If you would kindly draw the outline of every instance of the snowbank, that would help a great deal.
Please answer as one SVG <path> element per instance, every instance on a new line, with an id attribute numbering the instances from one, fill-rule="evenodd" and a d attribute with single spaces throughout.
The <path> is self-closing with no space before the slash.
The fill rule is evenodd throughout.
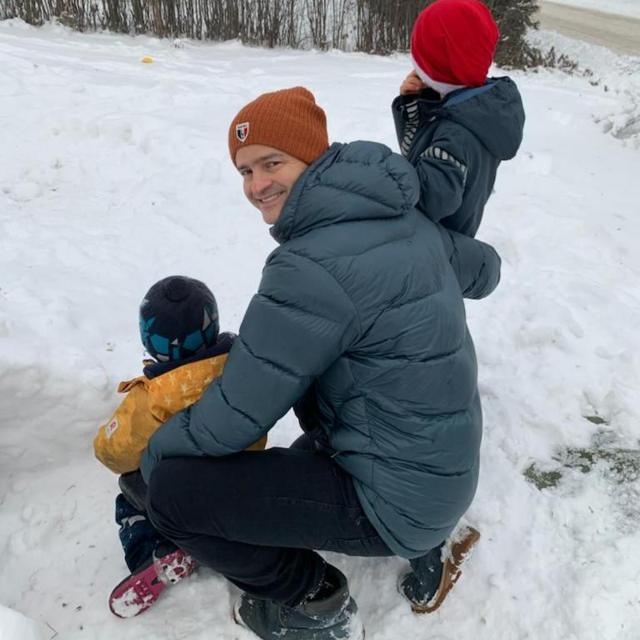
<path id="1" fill-rule="evenodd" d="M 0 640 L 48 640 L 52 637 L 52 632 L 44 626 L 33 621 L 19 613 L 1 605 L 0 606 Z"/>

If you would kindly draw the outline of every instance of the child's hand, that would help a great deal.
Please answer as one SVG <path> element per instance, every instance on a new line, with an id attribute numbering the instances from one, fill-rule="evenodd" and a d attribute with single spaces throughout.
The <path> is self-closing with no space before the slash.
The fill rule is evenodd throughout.
<path id="1" fill-rule="evenodd" d="M 404 80 L 400 88 L 400 94 L 404 95 L 416 94 L 428 87 L 418 76 L 415 71 L 412 71 Z"/>

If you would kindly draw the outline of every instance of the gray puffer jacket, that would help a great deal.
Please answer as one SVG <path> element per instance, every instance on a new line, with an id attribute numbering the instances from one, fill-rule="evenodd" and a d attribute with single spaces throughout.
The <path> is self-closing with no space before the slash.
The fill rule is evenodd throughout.
<path id="1" fill-rule="evenodd" d="M 481 297 L 491 292 L 499 280 L 500 259 L 490 246 L 440 228 L 414 209 L 420 191 L 416 174 L 409 162 L 379 143 L 357 142 L 345 145 L 335 144 L 303 173 L 295 185 L 271 234 L 281 245 L 268 257 L 258 292 L 251 301 L 221 377 L 208 388 L 199 402 L 167 421 L 154 435 L 143 458 L 142 471 L 147 480 L 159 459 L 176 456 L 221 456 L 242 450 L 270 429 L 308 390 L 313 396 L 313 414 L 306 416 L 322 434 L 336 462 L 351 475 L 364 510 L 388 546 L 401 557 L 416 557 L 444 540 L 471 502 L 476 489 L 482 424 L 474 348 L 466 325 L 463 295 Z"/>

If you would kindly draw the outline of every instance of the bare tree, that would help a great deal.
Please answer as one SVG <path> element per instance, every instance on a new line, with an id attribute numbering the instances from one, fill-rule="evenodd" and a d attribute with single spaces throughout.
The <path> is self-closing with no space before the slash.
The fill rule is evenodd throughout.
<path id="1" fill-rule="evenodd" d="M 31 24 L 39 25 L 54 18 L 73 28 L 80 30 L 106 29 L 117 32 L 134 33 L 153 33 L 159 36 L 222 40 L 237 38 L 246 43 L 264 46 L 313 46 L 322 49 L 333 47 L 385 54 L 395 51 L 406 51 L 409 47 L 412 26 L 420 11 L 435 0 L 0 0 L 0 18 L 20 17 Z M 503 66 L 523 67 L 545 63 L 546 58 L 526 43 L 527 29 L 537 26 L 534 19 L 540 0 L 485 0 L 492 10 L 502 32 L 496 59 Z"/>

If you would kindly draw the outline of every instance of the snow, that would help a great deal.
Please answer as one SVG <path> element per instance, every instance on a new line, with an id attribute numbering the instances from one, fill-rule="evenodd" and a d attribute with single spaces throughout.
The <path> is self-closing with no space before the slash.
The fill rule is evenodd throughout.
<path id="1" fill-rule="evenodd" d="M 637 18 L 640 18 L 640 0 L 553 0 L 553 4 L 559 4 L 602 12 Z M 542 0 L 543 3 L 547 0 Z"/>
<path id="2" fill-rule="evenodd" d="M 309 86 L 327 111 L 332 140 L 375 139 L 396 147 L 389 105 L 410 64 L 408 58 L 245 48 L 236 43 L 207 44 L 73 33 L 55 25 L 36 29 L 15 21 L 0 22 L 0 116 L 3 152 L 0 156 L 0 496 L 0 544 L 2 548 L 0 634 L 2 640 L 78 639 L 245 640 L 252 636 L 232 623 L 231 610 L 237 593 L 220 577 L 205 569 L 167 591 L 150 611 L 132 620 L 119 620 L 108 611 L 107 594 L 127 574 L 112 518 L 117 479 L 93 459 L 91 444 L 95 430 L 117 404 L 116 382 L 139 374 L 142 351 L 137 333 L 137 305 L 151 282 L 177 272 L 205 280 L 217 295 L 223 328 L 236 331 L 273 243 L 259 215 L 246 201 L 226 149 L 226 127 L 239 107 L 263 91 L 301 84 Z M 517 159 L 503 165 L 479 235 L 503 255 L 503 283 L 490 299 L 467 304 L 470 328 L 477 346 L 485 420 L 482 473 L 477 497 L 466 518 L 483 536 L 458 585 L 439 613 L 416 618 L 396 592 L 396 580 L 406 563 L 398 559 L 357 559 L 329 555 L 348 576 L 370 640 L 477 640 L 547 638 L 567 640 L 637 640 L 639 624 L 640 481 L 631 472 L 622 477 L 600 453 L 588 472 L 561 463 L 566 448 L 637 452 L 640 444 L 640 354 L 639 149 L 634 107 L 638 102 L 638 61 L 544 33 L 539 37 L 584 60 L 592 76 L 570 76 L 554 71 L 515 75 L 527 107 L 526 137 Z M 532 466 L 563 473 L 559 484 L 540 490 L 522 474 Z M 270 434 L 271 445 L 286 445 L 297 433 L 290 414 Z"/>
<path id="3" fill-rule="evenodd" d="M 45 640 L 51 637 L 51 630 L 47 628 L 43 625 L 31 620 L 19 613 L 1 605 L 0 606 L 0 640 L 10 640 L 14 639 L 27 640 Z"/>

